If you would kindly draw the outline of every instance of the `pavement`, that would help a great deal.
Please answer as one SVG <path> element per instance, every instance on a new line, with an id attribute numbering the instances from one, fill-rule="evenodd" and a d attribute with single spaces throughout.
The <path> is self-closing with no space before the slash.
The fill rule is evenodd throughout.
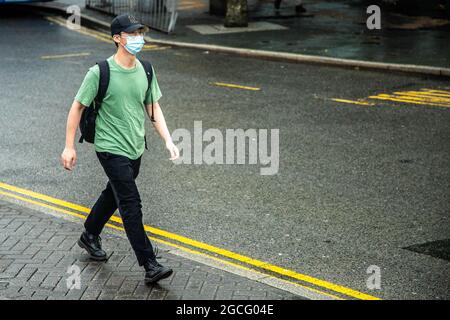
<path id="1" fill-rule="evenodd" d="M 231 28 L 215 34 L 202 34 L 194 29 L 222 29 L 223 17 L 210 15 L 208 0 L 180 0 L 179 13 L 175 31 L 169 35 L 157 31 L 151 32 L 151 37 L 157 40 L 166 40 L 187 43 L 212 45 L 306 55 L 372 62 L 450 68 L 450 49 L 446 44 L 450 36 L 450 21 L 447 13 L 442 9 L 423 5 L 414 12 L 399 12 L 385 4 L 381 5 L 382 30 L 367 30 L 366 25 L 366 9 L 374 1 L 357 0 L 346 0 L 335 2 L 316 0 L 307 0 L 303 3 L 308 12 L 297 16 L 291 2 L 282 3 L 281 10 L 275 11 L 272 0 L 250 1 L 249 13 L 250 23 L 262 23 L 285 29 L 279 30 L 258 30 L 250 32 L 244 31 L 229 33 Z M 85 8 L 83 0 L 60 0 L 43 5 L 65 7 L 74 3 L 82 8 L 82 13 L 108 24 L 114 17 L 89 8 Z"/>
<path id="2" fill-rule="evenodd" d="M 449 260 L 448 255 L 449 224 L 450 152 L 448 141 L 450 114 L 450 84 L 445 79 L 422 75 L 398 74 L 246 58 L 234 55 L 176 47 L 157 46 L 146 48 L 138 57 L 152 61 L 163 95 L 160 102 L 170 129 L 183 128 L 191 132 L 195 121 L 203 120 L 203 128 L 215 128 L 221 131 L 232 128 L 280 129 L 280 159 L 278 175 L 260 176 L 261 165 L 176 165 L 171 163 L 160 140 L 147 121 L 149 150 L 144 153 L 138 184 L 145 210 L 144 221 L 152 237 L 209 255 L 207 266 L 214 257 L 258 271 L 241 277 L 263 281 L 270 275 L 273 282 L 289 281 L 311 293 L 313 288 L 346 299 L 376 297 L 384 299 L 448 299 Z M 0 122 L 0 163 L 0 189 L 8 200 L 15 199 L 23 206 L 33 202 L 37 211 L 47 214 L 56 207 L 62 215 L 86 215 L 107 182 L 90 144 L 77 144 L 78 163 L 74 171 L 66 172 L 58 161 L 64 144 L 65 128 L 68 109 L 88 68 L 98 61 L 113 54 L 115 48 L 107 34 L 88 29 L 77 31 L 66 29 L 65 18 L 32 12 L 18 12 L 7 14 L 1 10 L 0 33 L 14 35 L 15 42 L 0 37 L 0 57 L 2 61 L 0 105 L 4 109 Z M 381 289 L 369 288 L 367 270 L 377 265 L 381 272 Z M 199 255 L 182 249 L 173 252 L 197 262 Z M 120 227 L 120 216 L 115 214 L 115 226 Z M 215 264 L 216 269 L 227 270 Z"/>
<path id="3" fill-rule="evenodd" d="M 143 270 L 137 263 L 136 259 L 124 234 L 107 232 L 102 235 L 102 242 L 109 258 L 107 262 L 99 262 L 91 261 L 84 250 L 80 249 L 76 243 L 82 229 L 81 224 L 50 216 L 34 210 L 8 202 L 0 200 L 0 299 L 29 300 L 128 300 L 178 300 L 182 299 L 207 300 L 296 300 L 303 299 L 297 295 L 221 270 L 166 252 L 161 253 L 162 257 L 159 261 L 163 264 L 174 268 L 174 274 L 170 277 L 160 281 L 155 285 L 145 285 L 143 280 L 144 274 Z M 71 280 L 73 275 L 79 275 L 81 284 L 77 287 L 75 278 Z"/>

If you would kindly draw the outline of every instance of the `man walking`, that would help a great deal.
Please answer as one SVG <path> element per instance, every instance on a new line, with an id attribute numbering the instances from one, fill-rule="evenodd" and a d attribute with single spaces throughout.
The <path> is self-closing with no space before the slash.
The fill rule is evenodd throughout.
<path id="1" fill-rule="evenodd" d="M 149 30 L 128 13 L 115 17 L 111 24 L 111 36 L 117 48 L 117 52 L 106 60 L 109 70 L 109 84 L 95 122 L 95 148 L 96 154 L 109 180 L 105 188 L 93 207 L 84 225 L 85 229 L 78 241 L 79 245 L 87 251 L 92 259 L 102 261 L 108 258 L 102 247 L 100 235 L 104 226 L 118 208 L 122 218 L 126 234 L 138 260 L 139 265 L 145 267 L 145 283 L 154 283 L 171 275 L 173 271 L 157 262 L 154 250 L 143 227 L 141 199 L 135 181 L 139 173 L 142 155 L 146 146 L 145 133 L 145 113 L 152 114 L 155 129 L 164 141 L 172 160 L 179 158 L 179 151 L 172 141 L 164 116 L 158 101 L 162 95 L 152 66 L 152 82 L 148 84 L 147 75 L 143 66 L 136 56 L 144 44 L 144 33 Z M 73 171 L 76 161 L 76 153 L 74 143 L 76 132 L 84 108 L 90 105 L 98 93 L 100 69 L 97 64 L 89 69 L 76 95 L 68 116 L 66 132 L 66 144 L 61 156 L 61 162 L 65 169 Z"/>

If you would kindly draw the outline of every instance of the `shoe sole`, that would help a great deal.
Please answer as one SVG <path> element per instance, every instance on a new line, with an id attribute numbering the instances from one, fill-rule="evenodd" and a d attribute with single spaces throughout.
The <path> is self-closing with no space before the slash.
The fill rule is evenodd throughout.
<path id="1" fill-rule="evenodd" d="M 86 250 L 88 253 L 90 258 L 96 261 L 105 261 L 107 260 L 107 256 L 103 257 L 96 257 L 90 254 L 88 247 L 79 239 L 77 242 L 77 243 L 81 248 Z"/>
<path id="2" fill-rule="evenodd" d="M 154 277 L 150 279 L 149 278 L 145 278 L 145 280 L 144 280 L 146 284 L 151 284 L 155 283 L 160 280 L 167 278 L 171 275 L 172 275 L 173 271 L 174 270 L 170 269 L 168 271 L 158 274 Z"/>

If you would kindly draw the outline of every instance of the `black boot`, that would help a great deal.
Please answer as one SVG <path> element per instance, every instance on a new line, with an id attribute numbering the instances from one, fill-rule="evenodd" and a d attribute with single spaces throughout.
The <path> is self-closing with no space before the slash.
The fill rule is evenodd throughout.
<path id="1" fill-rule="evenodd" d="M 107 260 L 107 256 L 105 251 L 103 250 L 102 249 L 101 244 L 101 240 L 100 236 L 97 236 L 90 234 L 86 231 L 84 231 L 78 241 L 78 245 L 89 253 L 91 259 L 98 261 L 102 261 Z"/>
<path id="2" fill-rule="evenodd" d="M 173 270 L 167 267 L 165 267 L 160 264 L 156 260 L 149 259 L 144 265 L 145 271 L 146 271 L 144 280 L 146 284 L 151 284 L 155 283 L 160 280 L 169 277 L 173 272 Z"/>

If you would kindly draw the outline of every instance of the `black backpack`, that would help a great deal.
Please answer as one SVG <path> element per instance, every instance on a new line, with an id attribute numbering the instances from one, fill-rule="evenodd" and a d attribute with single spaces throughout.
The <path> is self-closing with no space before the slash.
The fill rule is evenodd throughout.
<path id="1" fill-rule="evenodd" d="M 97 94 L 90 106 L 83 110 L 79 126 L 81 134 L 79 141 L 79 143 L 83 143 L 83 141 L 90 143 L 94 143 L 95 135 L 95 127 L 96 119 L 104 97 L 109 86 L 110 74 L 109 66 L 108 62 L 105 60 L 97 63 L 99 67 L 99 86 Z M 143 66 L 147 76 L 148 84 L 148 90 L 151 90 L 151 85 L 153 73 L 151 64 L 147 61 L 140 61 Z M 153 98 L 151 94 L 152 109 L 150 118 L 152 122 L 155 122 L 153 114 Z M 147 145 L 146 136 L 144 136 L 145 140 L 145 148 L 148 149 Z"/>

